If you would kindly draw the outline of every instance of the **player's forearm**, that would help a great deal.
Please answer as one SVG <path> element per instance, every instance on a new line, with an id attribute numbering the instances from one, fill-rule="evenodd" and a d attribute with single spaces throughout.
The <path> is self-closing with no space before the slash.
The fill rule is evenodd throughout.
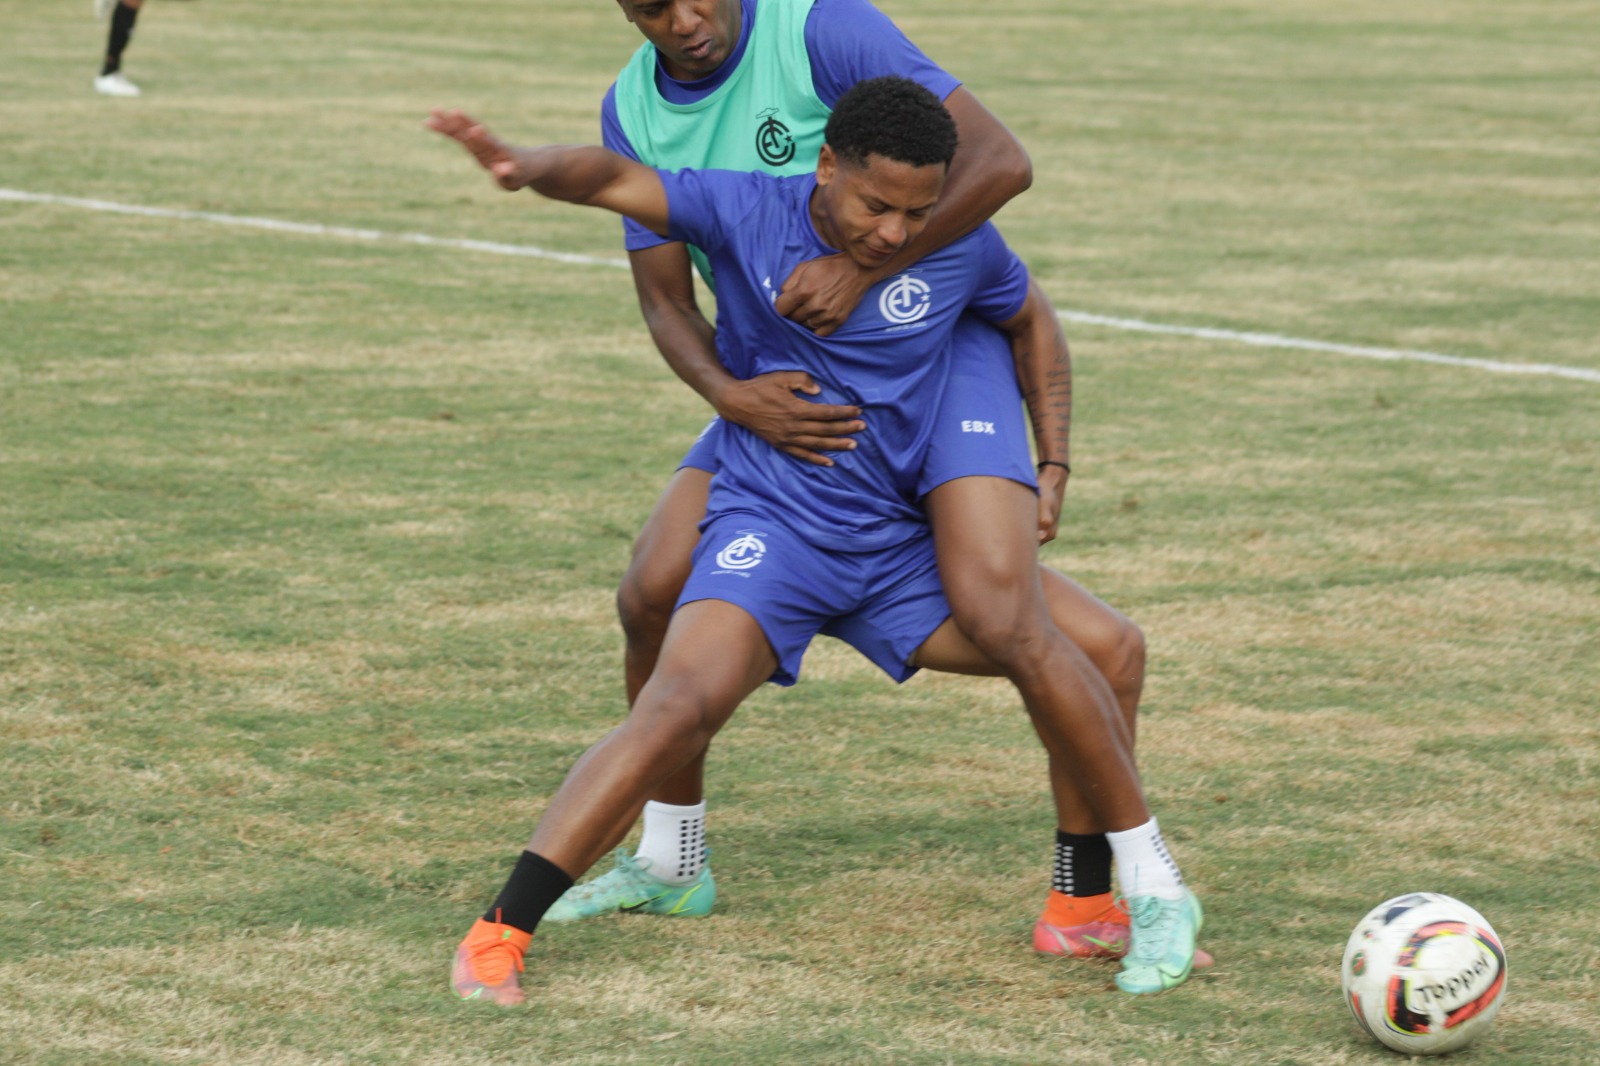
<path id="1" fill-rule="evenodd" d="M 1020 386 L 1032 423 L 1039 460 L 1065 464 L 1070 461 L 1070 432 L 1072 401 L 1072 380 L 1070 354 L 1064 334 L 1053 308 L 1035 282 L 1030 282 L 1030 295 L 1021 315 L 1007 324 Z"/>
<path id="2" fill-rule="evenodd" d="M 621 177 L 626 159 L 606 149 L 591 145 L 551 145 L 513 147 L 509 149 L 516 163 L 518 173 L 532 190 L 547 198 L 577 204 L 588 204 Z"/>
<path id="3" fill-rule="evenodd" d="M 723 367 L 716 353 L 714 327 L 696 309 L 686 308 L 672 302 L 642 303 L 641 307 L 647 326 L 658 349 L 669 366 L 678 377 L 721 413 L 718 400 L 723 390 L 737 380 Z"/>

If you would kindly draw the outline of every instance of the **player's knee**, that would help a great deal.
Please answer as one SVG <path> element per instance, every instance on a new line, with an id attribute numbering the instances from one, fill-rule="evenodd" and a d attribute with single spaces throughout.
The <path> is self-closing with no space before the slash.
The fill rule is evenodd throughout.
<path id="1" fill-rule="evenodd" d="M 716 713 L 715 701 L 694 678 L 664 675 L 659 672 L 652 679 L 647 691 L 636 704 L 631 716 L 632 724 L 649 738 L 649 744 L 661 757 L 676 764 L 686 761 L 707 748 L 719 728 L 722 717 Z"/>
<path id="2" fill-rule="evenodd" d="M 977 649 L 1004 673 L 1013 674 L 1020 670 L 1026 670 L 1042 661 L 1048 650 L 1048 638 L 1041 614 L 1010 598 L 998 597 L 993 600 L 952 611 L 957 625 Z"/>
<path id="3" fill-rule="evenodd" d="M 636 556 L 619 586 L 616 599 L 619 621 L 629 643 L 644 642 L 659 646 L 670 620 L 683 584 L 677 574 L 665 574 L 651 568 L 642 556 Z"/>
<path id="4" fill-rule="evenodd" d="M 1027 584 L 999 568 L 982 566 L 982 560 L 969 560 L 960 573 L 944 575 L 944 584 L 953 619 L 968 639 L 991 659 L 1006 652 L 1008 642 L 1026 637 L 1030 622 L 1036 626 L 1040 619 L 1039 604 L 1034 602 Z"/>
<path id="5" fill-rule="evenodd" d="M 1144 634 L 1140 627 L 1119 613 L 1112 612 L 1116 625 L 1097 627 L 1094 640 L 1082 646 L 1094 668 L 1106 681 L 1131 730 L 1136 728 L 1135 716 L 1144 685 L 1146 664 L 1146 647 Z"/>
<path id="6" fill-rule="evenodd" d="M 1106 679 L 1119 701 L 1125 705 L 1136 702 L 1142 690 L 1145 673 L 1146 651 L 1145 637 L 1141 628 L 1119 612 L 1108 608 L 1100 612 L 1091 624 L 1079 624 L 1070 631 L 1099 673 Z M 1079 623 L 1087 621 L 1080 616 Z"/>
<path id="7" fill-rule="evenodd" d="M 1142 691 L 1145 676 L 1147 651 L 1145 636 L 1141 628 L 1129 619 L 1123 617 L 1107 663 L 1103 666 L 1102 671 L 1120 701 L 1136 700 Z"/>

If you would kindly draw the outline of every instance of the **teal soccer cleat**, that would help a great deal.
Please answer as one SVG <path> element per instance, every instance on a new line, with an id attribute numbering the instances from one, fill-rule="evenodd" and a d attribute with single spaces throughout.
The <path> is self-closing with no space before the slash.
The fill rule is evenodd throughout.
<path id="1" fill-rule="evenodd" d="M 1196 896 L 1186 888 L 1180 900 L 1168 900 L 1153 896 L 1132 897 L 1128 902 L 1131 924 L 1131 946 L 1122 963 L 1122 971 L 1116 977 L 1116 984 L 1123 991 L 1134 994 L 1158 993 L 1175 987 L 1187 979 L 1194 964 L 1197 937 L 1203 925 L 1203 911 Z"/>
<path id="2" fill-rule="evenodd" d="M 548 922 L 574 921 L 614 912 L 640 913 L 665 916 L 699 917 L 708 915 L 713 908 L 716 894 L 715 883 L 708 864 L 696 879 L 685 884 L 669 884 L 651 876 L 645 867 L 649 864 L 620 849 L 615 852 L 615 868 L 583 885 L 570 889 L 547 911 L 542 920 Z"/>

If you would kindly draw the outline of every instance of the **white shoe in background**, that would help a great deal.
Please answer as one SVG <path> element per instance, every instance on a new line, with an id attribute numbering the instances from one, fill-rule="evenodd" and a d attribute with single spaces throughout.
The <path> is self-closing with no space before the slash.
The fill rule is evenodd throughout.
<path id="1" fill-rule="evenodd" d="M 97 92 L 106 95 L 120 97 L 137 97 L 141 95 L 141 90 L 120 72 L 115 72 L 111 74 L 97 76 L 94 81 L 94 87 Z"/>

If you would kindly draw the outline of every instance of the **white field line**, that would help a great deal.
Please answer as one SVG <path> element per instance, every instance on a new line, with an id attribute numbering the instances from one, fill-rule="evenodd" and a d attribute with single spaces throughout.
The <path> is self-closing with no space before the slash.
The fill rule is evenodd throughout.
<path id="1" fill-rule="evenodd" d="M 209 222 L 217 224 L 305 235 L 369 241 L 387 241 L 479 251 L 497 254 L 544 259 L 567 263 L 627 268 L 629 264 L 624 259 L 602 258 L 554 251 L 537 247 L 461 239 L 440 238 L 420 233 L 401 233 L 197 211 L 158 208 L 27 192 L 0 187 L 0 200 L 74 207 L 88 210 L 166 219 Z"/>
<path id="2" fill-rule="evenodd" d="M 150 207 L 29 192 L 0 187 L 0 201 L 47 204 L 146 217 L 203 222 L 278 232 L 356 240 L 387 241 L 541 259 L 581 265 L 628 268 L 626 259 L 565 253 L 527 245 L 436 237 L 426 234 L 382 231 L 207 212 Z M 1263 347 L 1305 350 L 1378 360 L 1423 362 L 1507 374 L 1550 376 L 1600 383 L 1600 370 L 1551 364 L 1504 362 L 1425 351 L 1351 345 L 1263 333 L 1164 324 L 1063 309 L 1057 312 L 1061 320 L 1119 330 L 1190 337 Z"/>
<path id="3" fill-rule="evenodd" d="M 1176 326 L 1061 309 L 1057 316 L 1063 320 L 1123 330 L 1173 335 L 1225 341 L 1254 346 L 1308 350 L 1379 360 L 1424 362 L 1470 368 L 1498 373 L 1563 377 L 1600 383 L 1600 370 L 1549 364 L 1511 363 L 1418 350 L 1395 349 L 1350 345 L 1255 332 L 1242 332 L 1202 327 Z"/>

